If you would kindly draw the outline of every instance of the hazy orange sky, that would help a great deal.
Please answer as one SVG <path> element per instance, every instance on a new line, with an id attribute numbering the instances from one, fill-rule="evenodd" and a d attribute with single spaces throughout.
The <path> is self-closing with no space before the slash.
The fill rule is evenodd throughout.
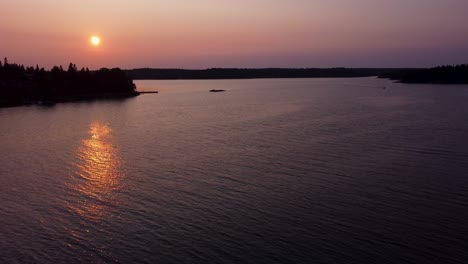
<path id="1" fill-rule="evenodd" d="M 0 56 L 8 57 L 11 61 L 28 65 L 39 64 L 46 67 L 54 65 L 67 65 L 71 61 L 79 66 L 133 68 L 138 67 L 183 68 L 238 67 L 413 67 L 468 63 L 468 0 L 248 0 L 166 0 L 83 0 L 79 1 L 47 0 L 0 0 Z M 92 47 L 88 41 L 92 34 L 101 36 L 102 44 L 98 47 Z"/>

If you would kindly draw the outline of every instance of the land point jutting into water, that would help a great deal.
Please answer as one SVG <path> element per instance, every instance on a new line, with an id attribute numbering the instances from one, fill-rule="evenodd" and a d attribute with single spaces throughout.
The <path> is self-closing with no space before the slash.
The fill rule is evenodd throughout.
<path id="1" fill-rule="evenodd" d="M 397 69 L 393 68 L 329 68 L 325 69 L 313 68 L 299 68 L 295 69 L 279 68 L 251 69 L 214 69 L 197 70 L 175 69 L 152 69 L 148 68 L 128 70 L 102 68 L 98 70 L 92 71 L 85 67 L 79 69 L 71 62 L 66 70 L 61 66 L 55 66 L 49 71 L 36 65 L 35 67 L 11 63 L 6 58 L 0 64 L 0 107 L 34 104 L 43 104 L 48 105 L 57 102 L 132 97 L 140 94 L 136 89 L 133 79 L 169 79 L 242 79 L 265 78 L 334 78 L 367 77 L 375 76 L 405 83 L 428 83 L 451 84 L 468 84 L 468 64 L 452 66 L 443 66 L 427 69 L 403 68 Z M 212 90 L 209 92 L 219 92 L 225 90 Z"/>
<path id="2" fill-rule="evenodd" d="M 404 83 L 421 83 L 444 84 L 468 84 L 468 64 L 462 64 L 464 65 L 448 66 L 441 66 L 433 68 L 427 69 L 404 69 L 396 70 L 385 72 L 379 75 L 380 78 L 385 78 L 393 80 Z"/>
<path id="3" fill-rule="evenodd" d="M 125 72 L 118 68 L 109 69 L 105 68 L 91 72 L 88 68 L 82 68 L 79 70 L 75 64 L 70 63 L 67 70 L 60 66 L 55 66 L 50 70 L 46 70 L 36 65 L 36 67 L 29 66 L 29 67 L 13 63 L 9 63 L 6 57 L 2 64 L 0 61 L 0 106 L 13 106 L 39 103 L 52 104 L 58 102 L 95 99 L 104 98 L 116 98 L 129 97 L 138 95 L 136 88 L 132 80 Z"/>

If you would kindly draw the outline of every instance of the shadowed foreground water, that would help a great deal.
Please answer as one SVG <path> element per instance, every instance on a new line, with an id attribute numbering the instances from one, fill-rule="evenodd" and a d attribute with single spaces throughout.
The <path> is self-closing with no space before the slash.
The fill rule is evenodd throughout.
<path id="1" fill-rule="evenodd" d="M 241 80 L 229 81 L 141 81 L 136 84 L 140 90 L 159 90 L 160 94 L 144 95 L 126 100 L 59 104 L 52 108 L 22 107 L 0 109 L 0 263 L 468 263 L 468 231 L 468 86 L 418 85 L 395 84 L 372 78 L 352 79 Z M 225 93 L 208 93 L 209 89 L 226 89 Z"/>

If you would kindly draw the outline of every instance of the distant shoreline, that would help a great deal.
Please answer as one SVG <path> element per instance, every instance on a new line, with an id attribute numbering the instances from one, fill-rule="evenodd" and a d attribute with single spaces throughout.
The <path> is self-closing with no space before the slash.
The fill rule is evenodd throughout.
<path id="1" fill-rule="evenodd" d="M 134 80 L 227 80 L 250 79 L 283 79 L 306 78 L 350 78 L 377 77 L 392 80 L 403 83 L 451 84 L 468 84 L 468 65 L 456 65 L 454 66 L 441 66 L 433 68 L 260 68 L 256 69 L 226 68 L 218 68 L 194 70 L 190 69 L 161 69 L 145 68 L 125 70 L 123 71 Z"/>
<path id="2" fill-rule="evenodd" d="M 28 105 L 51 105 L 62 102 L 127 98 L 146 93 L 157 93 L 156 91 L 150 92 L 138 92 L 132 80 L 228 80 L 251 79 L 286 79 L 309 78 L 354 78 L 377 77 L 410 84 L 468 84 L 468 65 L 442 66 L 428 69 L 420 68 L 297 68 L 276 68 L 242 69 L 216 68 L 200 70 L 180 69 L 153 69 L 149 68 L 122 70 L 118 68 L 110 69 L 105 68 L 95 71 L 90 71 L 84 68 L 78 70 L 75 64 L 70 63 L 67 72 L 61 67 L 56 66 L 48 72 L 42 68 L 25 67 L 21 65 L 9 63 L 5 57 L 4 63 L 0 63 L 0 107 L 4 107 Z"/>
<path id="3" fill-rule="evenodd" d="M 433 68 L 427 69 L 403 69 L 397 70 L 390 72 L 383 73 L 378 77 L 393 80 L 400 83 L 413 84 L 468 84 L 468 63 L 463 65 L 447 66 L 441 66 Z"/>
<path id="4" fill-rule="evenodd" d="M 249 79 L 277 79 L 312 78 L 347 78 L 370 77 L 377 77 L 379 75 L 403 69 L 383 68 L 330 68 L 326 69 L 314 68 L 270 68 L 248 69 L 217 68 L 196 70 L 188 69 L 162 69 L 142 68 L 140 69 L 135 69 L 123 70 L 134 80 L 226 80 Z"/>

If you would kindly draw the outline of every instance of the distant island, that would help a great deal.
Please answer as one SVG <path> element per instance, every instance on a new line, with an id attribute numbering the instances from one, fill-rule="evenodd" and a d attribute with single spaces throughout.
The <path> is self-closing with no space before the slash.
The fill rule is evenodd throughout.
<path id="1" fill-rule="evenodd" d="M 468 63 L 463 65 L 447 66 L 441 66 L 433 68 L 427 69 L 401 69 L 393 71 L 383 73 L 378 76 L 381 78 L 385 78 L 393 80 L 404 83 L 420 83 L 443 84 L 468 84 Z"/>
<path id="2" fill-rule="evenodd" d="M 79 71 L 74 63 L 70 63 L 67 70 L 63 70 L 62 66 L 55 66 L 49 71 L 36 65 L 36 67 L 25 67 L 22 65 L 11 63 L 5 58 L 3 62 L 0 62 L 0 107 L 9 106 L 14 106 L 30 104 L 52 104 L 56 102 L 96 99 L 101 98 L 105 99 L 110 98 L 123 98 L 139 95 L 132 80 L 125 72 L 118 68 L 110 69 L 105 68 L 95 71 L 91 71 L 87 68 L 83 68 Z"/>

